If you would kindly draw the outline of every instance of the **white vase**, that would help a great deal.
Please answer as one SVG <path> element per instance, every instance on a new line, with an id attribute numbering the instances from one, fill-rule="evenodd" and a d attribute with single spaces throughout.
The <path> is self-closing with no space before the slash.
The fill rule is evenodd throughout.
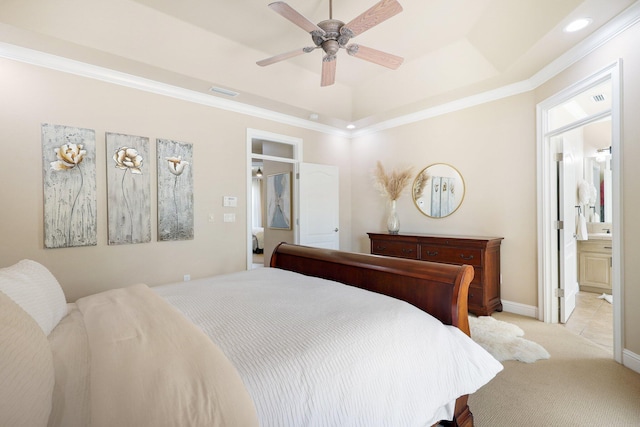
<path id="1" fill-rule="evenodd" d="M 390 210 L 389 215 L 387 221 L 387 226 L 389 234 L 398 234 L 400 227 L 400 223 L 396 208 L 396 200 L 391 200 L 390 205 Z"/>

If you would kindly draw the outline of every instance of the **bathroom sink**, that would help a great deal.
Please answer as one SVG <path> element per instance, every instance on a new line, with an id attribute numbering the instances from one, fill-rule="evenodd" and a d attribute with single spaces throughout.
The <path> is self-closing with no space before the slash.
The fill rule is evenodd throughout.
<path id="1" fill-rule="evenodd" d="M 611 240 L 612 238 L 612 234 L 608 233 L 589 233 L 588 235 L 588 239 L 591 240 Z"/>

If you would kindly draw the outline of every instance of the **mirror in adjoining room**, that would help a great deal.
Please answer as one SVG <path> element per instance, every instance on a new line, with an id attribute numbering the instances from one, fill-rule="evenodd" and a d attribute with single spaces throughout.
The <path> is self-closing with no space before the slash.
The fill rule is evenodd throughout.
<path id="1" fill-rule="evenodd" d="M 426 167 L 418 174 L 414 181 L 412 188 L 412 196 L 414 203 L 421 213 L 432 218 L 444 218 L 454 213 L 461 206 L 465 192 L 465 185 L 463 177 L 457 169 L 450 165 L 442 163 L 437 163 Z"/>
<path id="2" fill-rule="evenodd" d="M 610 116 L 600 121 L 595 122 L 585 126 L 584 133 L 584 163 L 583 176 L 584 180 L 592 186 L 592 196 L 589 201 L 587 220 L 590 222 L 612 222 L 612 178 L 611 161 L 612 157 L 611 148 L 611 123 Z"/>

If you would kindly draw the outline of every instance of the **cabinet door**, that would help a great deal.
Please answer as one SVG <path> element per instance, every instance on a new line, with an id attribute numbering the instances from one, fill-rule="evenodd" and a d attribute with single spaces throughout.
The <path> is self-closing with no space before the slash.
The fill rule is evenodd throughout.
<path id="1" fill-rule="evenodd" d="M 607 254 L 585 252 L 580 253 L 580 285 L 585 286 L 601 288 L 604 290 L 611 290 L 611 256 Z"/>

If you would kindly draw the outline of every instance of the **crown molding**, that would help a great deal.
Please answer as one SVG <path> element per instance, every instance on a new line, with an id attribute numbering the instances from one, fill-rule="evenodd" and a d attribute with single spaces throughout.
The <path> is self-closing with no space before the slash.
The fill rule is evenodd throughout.
<path id="1" fill-rule="evenodd" d="M 595 32 L 542 69 L 529 79 L 535 88 L 543 84 L 577 62 L 590 54 L 628 29 L 632 27 L 640 22 L 640 1 L 636 1 L 624 11 Z"/>
<path id="2" fill-rule="evenodd" d="M 443 104 L 402 116 L 384 121 L 378 123 L 356 131 L 352 131 L 352 137 L 358 137 L 409 124 L 472 107 L 529 91 L 534 89 L 529 80 L 519 82 L 501 87 L 497 89 L 485 92 Z"/>
<path id="3" fill-rule="evenodd" d="M 531 78 L 496 89 L 471 96 L 399 117 L 378 123 L 353 132 L 352 136 L 357 137 L 416 122 L 490 102 L 529 91 L 534 90 L 594 51 L 613 39 L 626 30 L 640 22 L 640 1 L 637 1 L 605 25 L 578 44 L 553 61 L 535 74 Z"/>
<path id="4" fill-rule="evenodd" d="M 141 77 L 47 53 L 11 44 L 0 42 L 0 57 L 71 74 L 178 99 L 215 108 L 264 119 L 280 123 L 324 133 L 346 137 L 350 137 L 350 132 L 308 120 L 239 102 L 220 98 L 207 94 Z"/>
<path id="5" fill-rule="evenodd" d="M 379 122 L 358 130 L 350 131 L 239 102 L 220 98 L 214 96 L 94 65 L 11 44 L 0 42 L 0 57 L 72 74 L 199 104 L 314 131 L 348 138 L 357 137 L 413 123 L 523 93 L 535 89 L 640 21 L 640 1 L 637 1 L 611 21 L 545 67 L 528 79 L 485 92 L 395 118 Z"/>

